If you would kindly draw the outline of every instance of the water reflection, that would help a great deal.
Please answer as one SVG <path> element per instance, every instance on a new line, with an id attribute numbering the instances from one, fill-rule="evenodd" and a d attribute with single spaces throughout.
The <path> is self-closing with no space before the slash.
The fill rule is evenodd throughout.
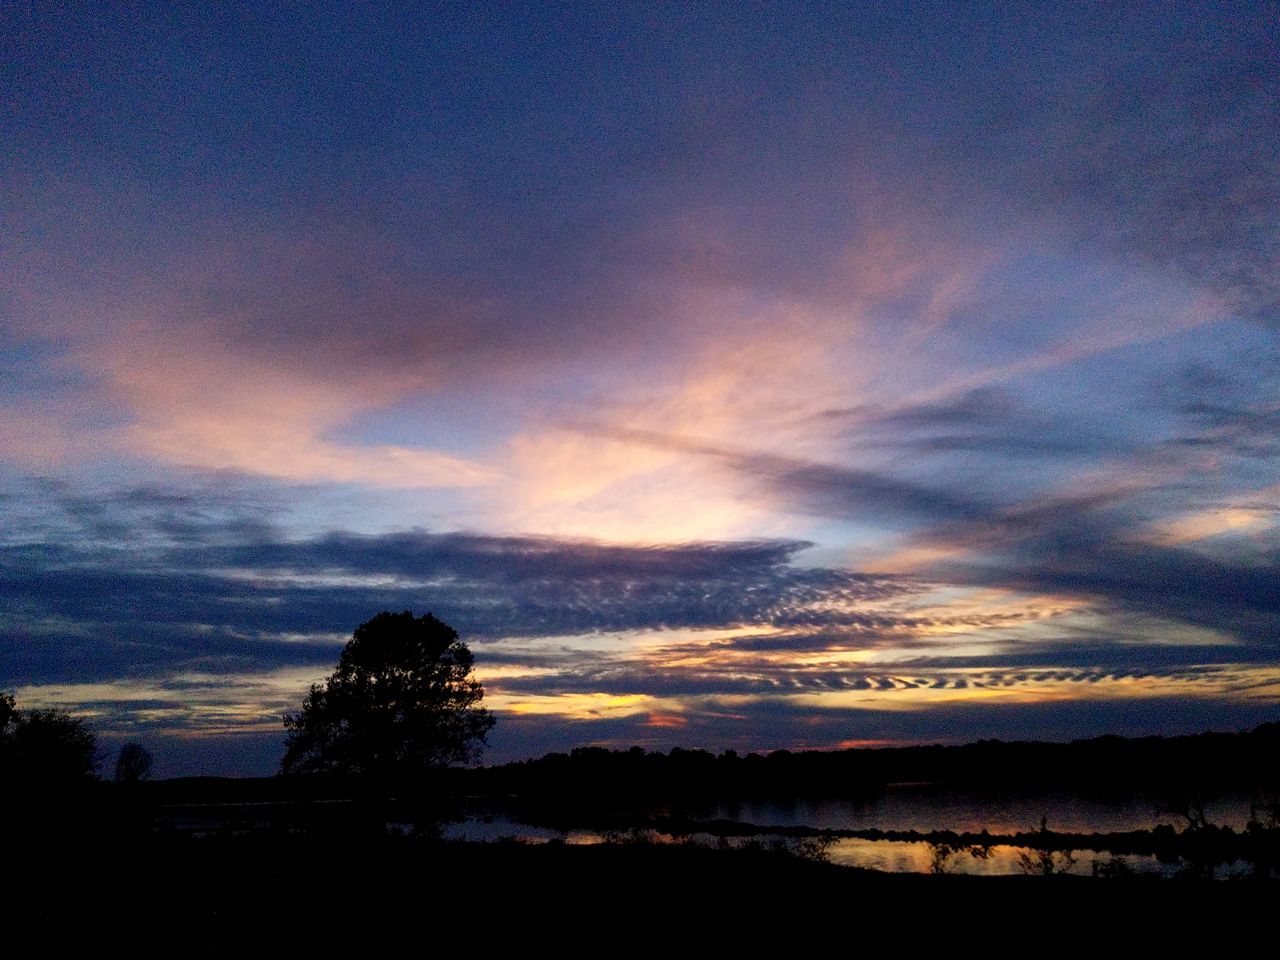
<path id="1" fill-rule="evenodd" d="M 952 851 L 940 863 L 937 845 L 929 842 L 839 838 L 826 847 L 829 860 L 839 865 L 896 873 L 945 873 L 993 876 L 1027 874 L 1029 861 L 1034 861 L 1039 851 L 1023 846 L 996 844 L 975 852 L 963 847 Z M 705 846 L 786 843 L 784 836 L 765 834 L 750 838 L 740 837 L 723 838 L 701 833 L 678 837 L 655 830 L 635 830 L 624 836 L 589 830 L 561 830 L 519 823 L 505 818 L 489 817 L 450 824 L 444 833 L 448 839 L 484 842 L 511 840 L 529 843 L 560 842 L 573 845 L 596 844 L 619 840 L 660 844 L 694 842 Z M 1054 861 L 1054 872 L 1084 876 L 1144 875 L 1172 877 L 1185 868 L 1181 862 L 1163 862 L 1152 855 L 1129 854 L 1122 857 L 1093 850 L 1072 850 Z M 1247 875 L 1251 866 L 1243 861 L 1219 865 L 1214 874 L 1219 877 Z"/>
<path id="2" fill-rule="evenodd" d="M 742 802 L 641 808 L 613 811 L 614 822 L 636 826 L 626 837 L 660 843 L 696 841 L 707 845 L 794 844 L 802 834 L 786 833 L 789 827 L 838 832 L 883 831 L 897 836 L 832 837 L 825 853 L 833 863 L 896 873 L 953 873 L 983 875 L 1054 873 L 1105 876 L 1144 874 L 1168 876 L 1193 870 L 1198 875 L 1232 876 L 1250 872 L 1247 862 L 1213 863 L 1226 849 L 1213 850 L 1213 830 L 1222 825 L 1242 835 L 1259 798 L 1246 792 L 1223 796 L 1202 804 L 1156 794 L 1119 797 L 1046 792 L 1002 793 L 909 784 L 863 799 Z M 544 807 L 523 811 L 491 801 L 471 807 L 468 818 L 447 828 L 447 837 L 482 842 L 511 839 L 529 842 L 598 843 L 623 837 L 577 826 Z M 1155 831 L 1165 844 L 1176 835 L 1173 829 L 1210 840 L 1188 847 L 1196 863 L 1179 861 L 1181 854 L 1137 852 L 1130 846 L 1124 856 L 1092 849 L 1056 850 L 1061 835 L 1117 834 Z M 1045 849 L 982 841 L 977 835 L 1025 840 L 1038 829 L 1045 831 Z M 678 837 L 639 828 L 646 822 L 659 826 L 677 825 Z M 974 834 L 965 847 L 956 834 Z M 704 822 L 708 832 L 697 832 Z"/>
<path id="3" fill-rule="evenodd" d="M 1075 833 L 1098 833 L 1149 830 L 1162 823 L 1182 826 L 1174 798 L 1151 794 L 1116 796 L 1044 792 L 1008 794 L 963 790 L 935 785 L 901 785 L 862 799 L 732 802 L 687 813 L 691 816 L 729 820 L 763 826 L 806 826 L 821 829 L 908 831 L 930 832 L 941 828 L 961 832 L 1008 834 L 1034 829 L 1042 817 L 1048 817 L 1054 830 Z M 1242 830 L 1250 817 L 1250 804 L 1259 798 L 1245 792 L 1213 799 L 1203 807 L 1208 821 Z"/>

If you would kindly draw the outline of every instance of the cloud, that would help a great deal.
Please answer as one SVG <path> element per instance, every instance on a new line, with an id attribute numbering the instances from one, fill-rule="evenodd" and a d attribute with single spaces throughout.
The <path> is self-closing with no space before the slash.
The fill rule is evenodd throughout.
<path id="1" fill-rule="evenodd" d="M 772 749 L 833 749 L 848 741 L 876 741 L 897 744 L 960 743 L 982 739 L 1063 741 L 1127 731 L 1134 736 L 1249 729 L 1274 718 L 1274 705 L 1265 702 L 1253 703 L 1224 699 L 1190 699 L 1172 696 L 1135 700 L 1101 701 L 1097 699 L 1010 704 L 976 703 L 940 705 L 926 711 L 876 710 L 826 711 L 775 699 L 729 710 L 684 713 L 684 726 L 657 728 L 647 724 L 645 715 L 603 720 L 580 720 L 551 727 L 532 717 L 510 717 L 495 728 L 491 755 L 494 760 L 523 759 L 531 740 L 560 751 L 592 743 L 622 750 L 634 745 L 666 750 L 674 746 L 715 750 L 736 749 L 741 753 Z"/>
<path id="2" fill-rule="evenodd" d="M 713 458 L 722 462 L 737 472 L 757 478 L 794 508 L 829 515 L 847 516 L 861 512 L 888 510 L 909 516 L 970 516 L 990 508 L 944 489 L 932 489 L 879 472 L 834 464 L 811 461 L 765 452 L 735 448 L 691 438 L 638 429 L 612 428 L 591 425 L 581 428 L 614 439 Z"/>
<path id="3" fill-rule="evenodd" d="M 1163 388 L 1161 399 L 1174 407 L 1179 416 L 1178 430 L 1166 441 L 1172 446 L 1203 454 L 1236 458 L 1240 461 L 1258 461 L 1264 464 L 1280 454 L 1280 416 L 1273 399 L 1280 386 L 1280 360 L 1274 352 L 1274 344 L 1264 348 L 1251 350 L 1229 358 L 1230 362 L 1200 362 L 1188 364 L 1177 379 Z"/>
<path id="4" fill-rule="evenodd" d="M 1112 541 L 1099 543 L 1074 541 L 1061 531 L 1053 539 L 1024 546 L 1020 552 L 1023 562 L 994 574 L 1002 584 L 1021 588 L 1082 593 L 1103 599 L 1118 607 L 1218 629 L 1255 642 L 1273 642 L 1280 623 L 1280 559 L 1272 558 L 1260 564 L 1225 561 L 1184 549 Z"/>
<path id="5" fill-rule="evenodd" d="M 1093 577 L 1084 583 L 1033 562 L 983 579 L 1034 591 L 1006 603 L 952 596 L 957 584 L 797 564 L 806 543 L 768 540 L 656 545 L 622 545 L 561 538 L 405 531 L 376 535 L 337 532 L 288 538 L 274 525 L 273 505 L 213 484 L 205 491 L 150 486 L 94 495 L 62 483 L 39 488 L 39 509 L 10 491 L 10 505 L 22 502 L 46 520 L 0 546 L 0 683 L 21 688 L 25 700 L 73 705 L 123 735 L 200 736 L 272 727 L 311 680 L 330 669 L 349 630 L 378 609 L 434 610 L 472 640 L 493 707 L 522 730 L 537 720 L 537 751 L 551 746 L 567 726 L 593 738 L 601 717 L 621 713 L 610 729 L 648 744 L 683 742 L 685 736 L 742 738 L 716 717 L 731 712 L 753 725 L 754 747 L 838 744 L 833 731 L 868 727 L 852 714 L 906 711 L 921 717 L 916 732 L 935 730 L 935 710 L 950 715 L 954 700 L 1013 699 L 1033 706 L 1046 697 L 1156 698 L 1190 718 L 1197 704 L 1272 697 L 1274 652 L 1266 637 L 1243 643 L 1210 632 L 1191 641 L 1138 614 L 1221 624 L 1221 619 L 1192 616 L 1204 603 L 1183 589 L 1179 601 L 1139 603 L 1140 587 Z M 1089 593 L 1103 609 L 1132 610 L 1131 633 L 1102 636 L 1085 621 L 1071 634 L 1072 610 L 1034 595 L 1050 588 Z M 1079 524 L 1079 515 L 1060 504 L 1018 531 L 1032 545 L 1056 524 Z M 1222 601 L 1224 611 L 1272 610 L 1245 593 Z M 898 720 L 879 723 L 880 731 L 910 728 Z"/>
<path id="6" fill-rule="evenodd" d="M 815 421 L 836 426 L 847 450 L 906 450 L 922 454 L 978 453 L 996 458 L 1095 455 L 1118 452 L 1124 448 L 1103 430 L 1084 426 L 1079 422 L 1035 413 L 1017 400 L 1009 391 L 993 386 L 985 386 L 940 398 L 892 405 L 865 403 L 850 407 L 824 410 L 814 415 Z"/>
<path id="7" fill-rule="evenodd" d="M 805 616 L 803 608 L 879 601 L 918 589 L 908 580 L 791 564 L 805 543 L 769 541 L 626 546 L 576 540 L 411 531 L 372 536 L 335 532 L 303 539 L 284 538 L 259 518 L 226 517 L 216 498 L 204 509 L 193 507 L 187 496 L 145 488 L 93 503 L 79 495 L 62 495 L 68 519 L 46 525 L 54 539 L 11 542 L 0 547 L 0 588 L 7 609 L 4 675 L 9 681 L 168 669 L 189 659 L 222 671 L 322 661 L 332 656 L 332 636 L 342 636 L 378 609 L 430 608 L 472 638 L 542 636 L 681 627 L 721 627 Z M 92 537 L 76 538 L 76 524 Z"/>
<path id="8" fill-rule="evenodd" d="M 1169 467 L 1154 459 L 1144 475 L 1007 504 L 985 501 L 943 487 L 931 488 L 870 471 L 798 460 L 645 431 L 609 430 L 610 436 L 714 458 L 737 470 L 764 478 L 773 492 L 795 509 L 817 511 L 829 516 L 851 518 L 889 510 L 928 524 L 914 535 L 914 543 L 960 549 L 977 559 L 942 560 L 924 572 L 943 581 L 990 584 L 1027 591 L 1086 595 L 1117 608 L 1219 629 L 1250 641 L 1272 636 L 1280 622 L 1280 609 L 1272 600 L 1280 586 L 1280 563 L 1268 552 L 1227 560 L 1172 546 L 1135 540 L 1134 530 L 1142 525 L 1138 503 L 1153 491 L 1169 489 Z M 1269 424 L 1256 413 L 1196 403 L 1184 411 L 1208 423 L 1214 435 L 1228 422 L 1236 431 L 1255 430 L 1265 435 Z M 971 416 L 974 411 L 952 408 L 904 412 L 903 417 L 925 423 Z"/>
<path id="9" fill-rule="evenodd" d="M 1272 643 L 1280 623 L 1280 607 L 1275 600 L 1280 583 L 1280 557 L 1273 544 L 1261 544 L 1253 550 L 1216 554 L 1144 535 L 1140 499 L 1158 487 L 1149 482 L 1029 502 L 976 519 L 940 524 L 919 536 L 923 542 L 962 548 L 961 554 L 943 555 L 928 573 L 951 582 L 992 584 L 1014 589 L 1087 596 L 1112 607 L 1220 630 L 1249 643 Z"/>
<path id="10" fill-rule="evenodd" d="M 1280 95 L 1274 37 L 1256 33 L 1258 22 L 1243 18 L 1237 33 L 1207 56 L 1178 62 L 1179 44 L 1128 83 L 1093 93 L 1060 129 L 1048 132 L 1064 149 L 1050 169 L 1058 174 L 1065 207 L 1078 211 L 1077 231 L 1100 238 L 1114 249 L 1178 271 L 1196 283 L 1225 295 L 1236 309 L 1273 327 L 1280 317 L 1280 294 L 1275 267 L 1280 260 L 1280 160 L 1280 127 L 1274 119 Z M 1148 70 L 1158 70 L 1162 82 L 1154 83 Z M 1075 148 L 1065 146 L 1071 136 L 1077 138 Z"/>

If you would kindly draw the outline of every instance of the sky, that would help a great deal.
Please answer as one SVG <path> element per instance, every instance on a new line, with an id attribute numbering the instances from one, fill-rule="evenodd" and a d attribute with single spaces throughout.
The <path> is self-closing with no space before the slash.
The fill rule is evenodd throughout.
<path id="1" fill-rule="evenodd" d="M 497 722 L 486 758 L 495 763 L 577 746 L 767 750 L 1244 729 L 1280 715 L 1280 4 L 817 4 L 78 4 L 29 1 L 0 7 L 0 686 L 26 707 L 59 707 L 88 718 L 104 743 L 146 743 L 161 775 L 273 773 L 283 752 L 282 718 L 332 667 L 355 626 L 384 609 L 435 613 L 469 644 Z"/>

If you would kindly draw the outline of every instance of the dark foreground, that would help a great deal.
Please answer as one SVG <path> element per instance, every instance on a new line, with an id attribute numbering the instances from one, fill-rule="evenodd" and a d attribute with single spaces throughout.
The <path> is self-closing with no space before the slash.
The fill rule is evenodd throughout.
<path id="1" fill-rule="evenodd" d="M 595 846 L 449 843 L 406 836 L 260 835 L 113 838 L 56 846 L 24 841 L 9 849 L 5 942 L 38 945 L 42 953 L 92 945 L 122 945 L 131 953 L 228 955 L 367 955 L 368 950 L 418 956 L 451 945 L 479 954 L 508 937 L 572 952 L 655 942 L 747 945 L 780 938 L 798 946 L 831 936 L 867 942 L 937 943 L 1018 935 L 1048 938 L 1103 935 L 1109 944 L 1266 929 L 1280 900 L 1280 882 L 1272 880 L 1196 881 L 1139 878 L 983 877 L 882 874 L 845 868 L 776 849 L 717 849 L 705 846 L 614 843 Z"/>
<path id="2" fill-rule="evenodd" d="M 1213 938 L 1215 950 L 1274 949 L 1273 920 L 1280 902 L 1280 809 L 1275 799 L 1280 724 L 1247 733 L 1135 741 L 1108 738 L 1065 745 L 983 743 L 966 747 L 750 756 L 672 750 L 668 755 L 586 749 L 507 767 L 447 772 L 392 800 L 365 782 L 319 778 L 63 784 L 11 777 L 0 797 L 0 947 L 9 956 L 58 956 L 121 952 L 126 956 L 417 957 L 441 952 L 487 955 L 505 949 L 572 957 L 603 952 L 724 955 L 728 949 L 755 956 L 763 945 L 792 954 L 834 950 L 1073 952 L 1170 944 L 1186 950 Z M 1047 830 L 1015 835 L 928 833 L 757 826 L 728 820 L 692 819 L 679 811 L 740 799 L 855 797 L 913 778 L 955 784 L 1107 786 L 1119 793 L 1153 788 L 1179 801 L 1183 824 L 1121 834 L 1074 835 Z M 1051 874 L 1059 852 L 1087 850 L 1112 866 L 1131 853 L 1181 865 L 1176 878 L 1162 879 L 1112 869 L 1097 876 L 978 876 L 879 873 L 826 863 L 823 842 L 843 837 L 926 842 L 941 851 L 1006 844 L 1036 850 Z M 616 841 L 594 845 L 444 842 L 436 828 L 464 801 L 509 815 L 516 822 L 589 829 Z M 1203 800 L 1244 785 L 1266 798 L 1242 830 L 1207 821 Z M 1222 864 L 1251 864 L 1250 876 L 1210 880 Z M 648 833 L 674 838 L 664 845 L 636 841 Z M 434 825 L 407 835 L 408 824 Z"/>

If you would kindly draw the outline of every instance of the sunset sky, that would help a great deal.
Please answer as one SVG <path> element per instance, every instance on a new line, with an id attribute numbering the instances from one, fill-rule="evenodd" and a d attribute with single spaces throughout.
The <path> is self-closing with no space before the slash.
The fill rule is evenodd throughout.
<path id="1" fill-rule="evenodd" d="M 274 772 L 284 747 L 280 716 L 332 668 L 353 627 L 382 609 L 434 612 L 470 644 L 497 719 L 488 760 L 514 759 L 584 744 L 749 750 L 1240 729 L 1280 717 L 1280 4 L 701 3 L 408 5 L 47 4 L 34 0 L 0 6 L 0 685 L 23 706 L 59 706 L 90 718 L 103 741 L 140 740 L 158 755 L 157 774 Z"/>

